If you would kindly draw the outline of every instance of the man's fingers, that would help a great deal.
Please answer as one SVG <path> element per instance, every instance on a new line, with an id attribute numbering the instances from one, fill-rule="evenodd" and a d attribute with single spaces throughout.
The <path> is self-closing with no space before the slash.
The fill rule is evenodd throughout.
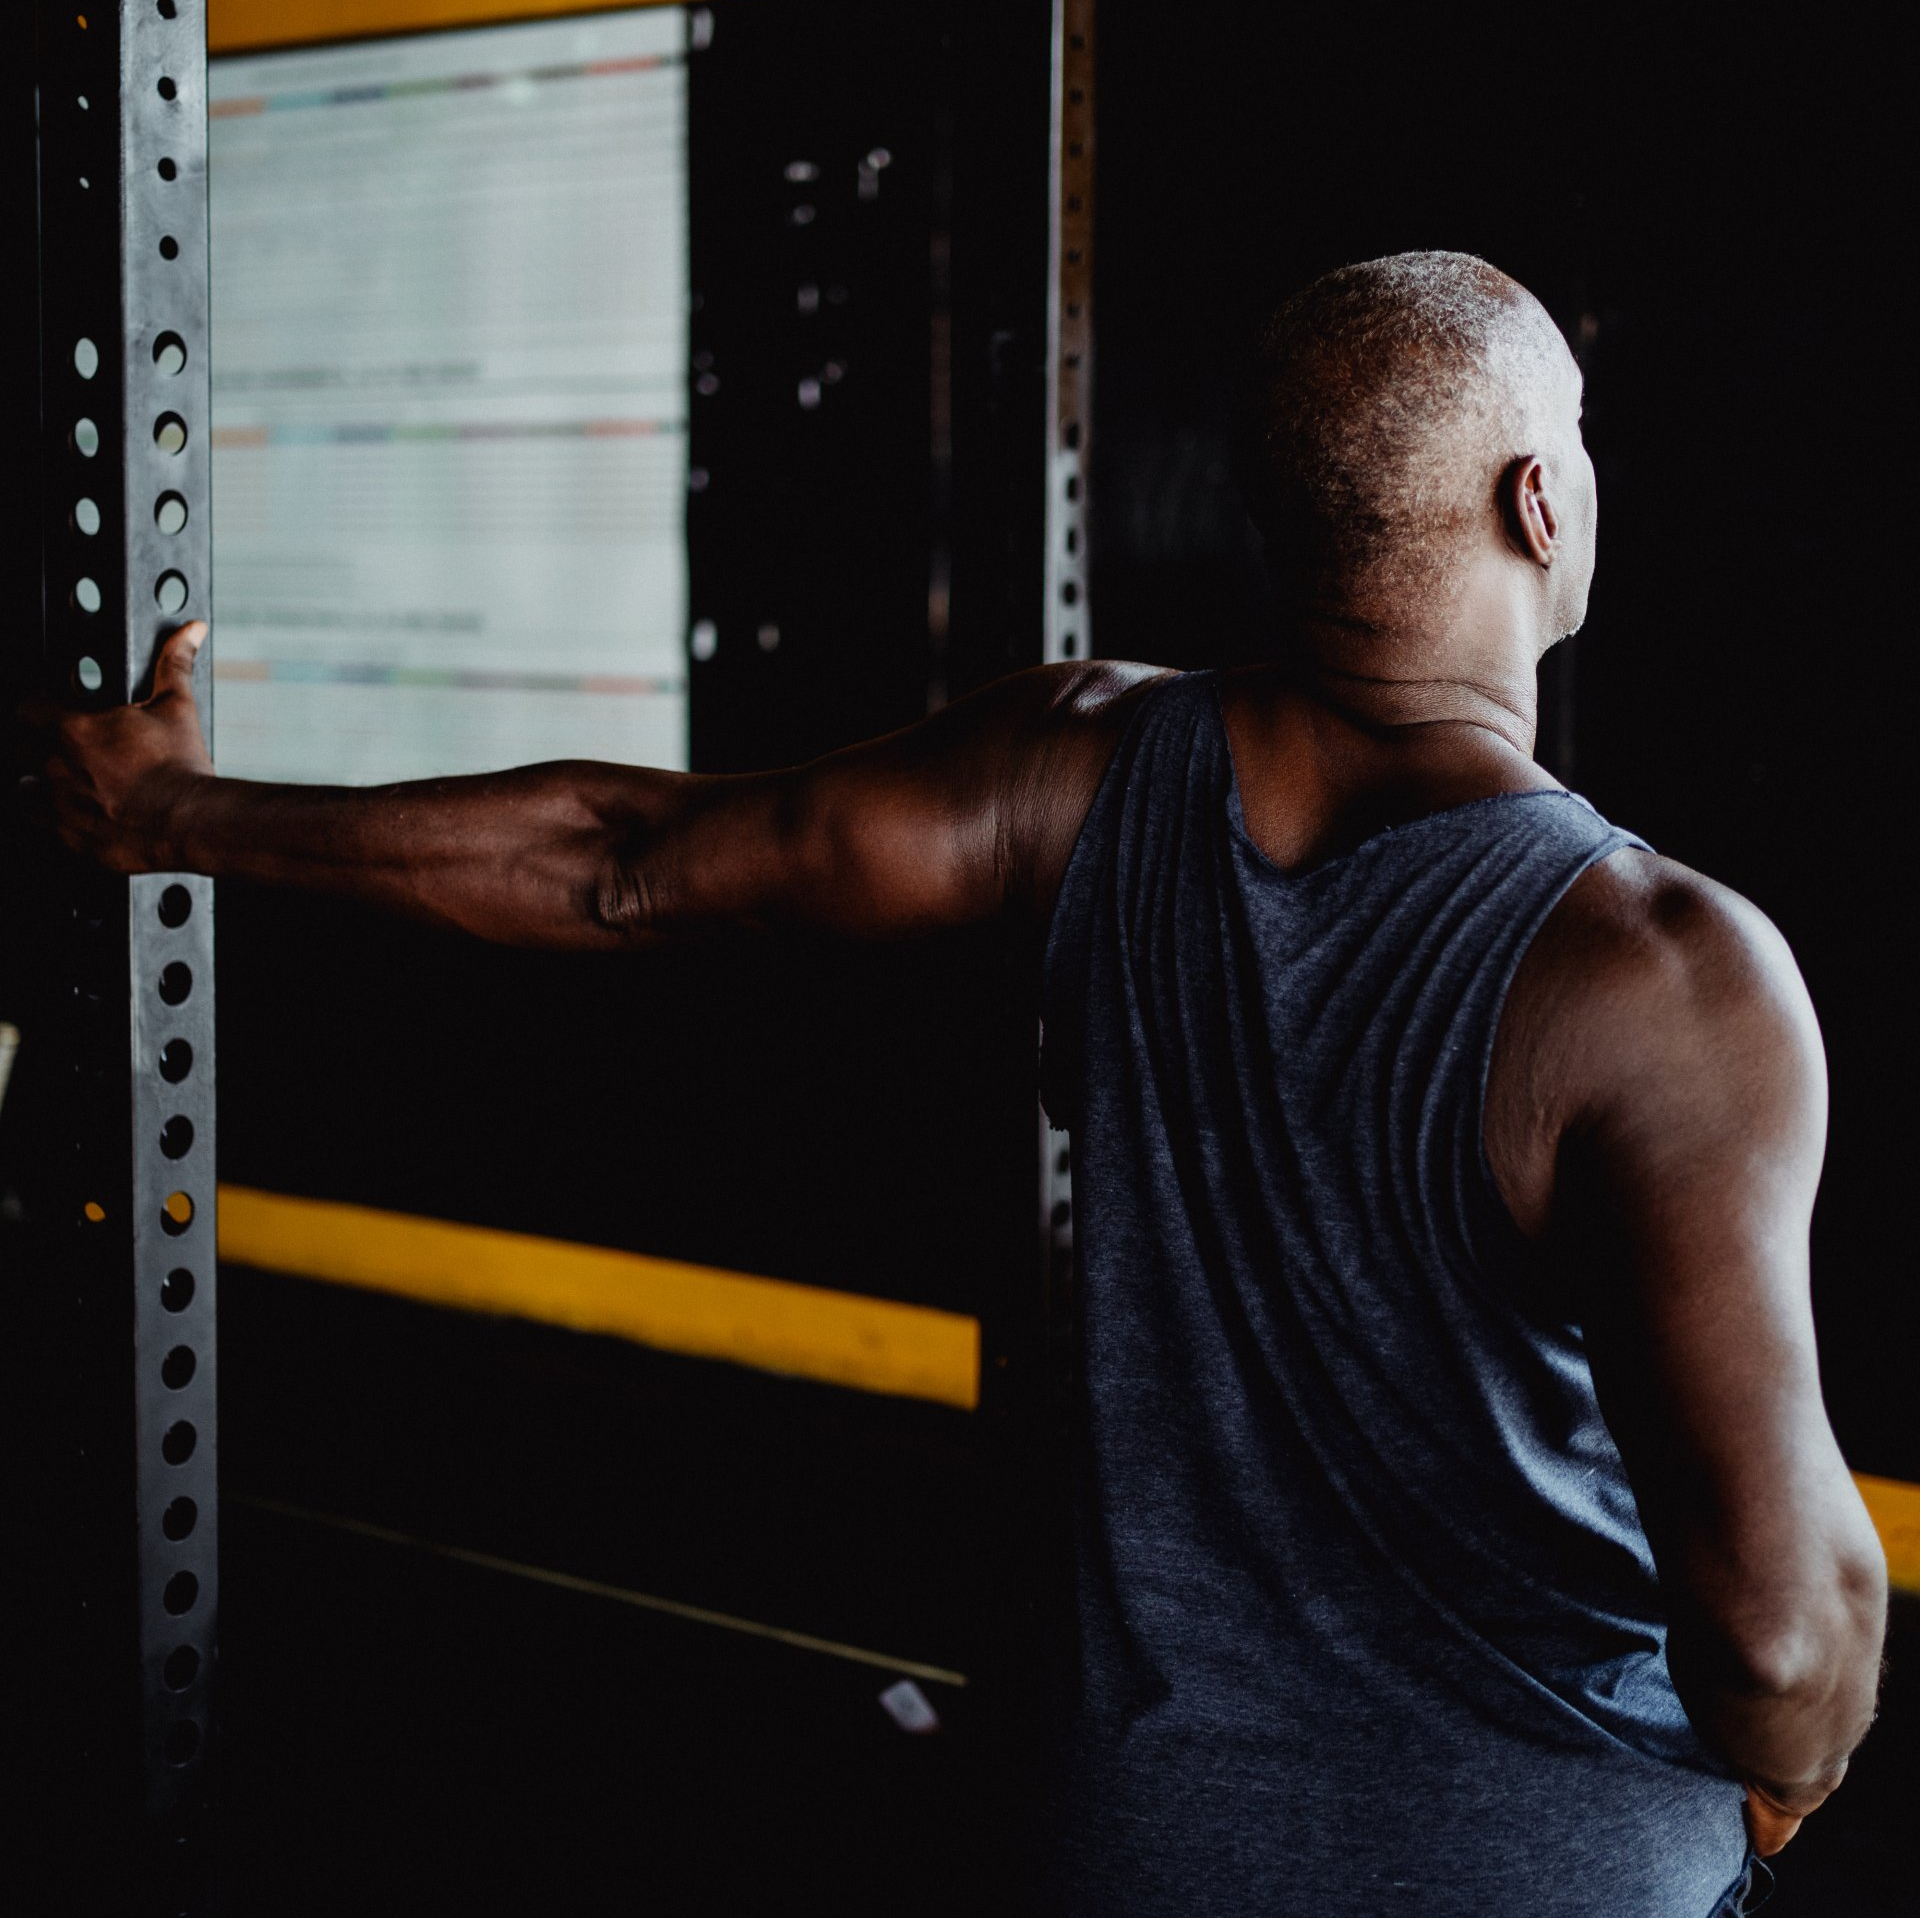
<path id="1" fill-rule="evenodd" d="M 190 694 L 194 661 L 210 630 L 205 621 L 195 620 L 179 628 L 164 641 L 156 657 L 154 677 L 154 697 Z"/>

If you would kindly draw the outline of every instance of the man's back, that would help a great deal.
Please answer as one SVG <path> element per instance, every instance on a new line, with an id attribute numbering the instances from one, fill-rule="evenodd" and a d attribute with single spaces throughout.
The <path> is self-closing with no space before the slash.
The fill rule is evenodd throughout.
<path id="1" fill-rule="evenodd" d="M 1074 1130 L 1081 1209 L 1078 1649 L 1067 1680 L 1058 1881 L 1063 1906 L 1088 1913 L 1372 1913 L 1417 1898 L 1423 1911 L 1705 1915 L 1741 1871 L 1740 1789 L 1701 1748 L 1667 1676 L 1658 1581 L 1621 1460 L 1602 1419 L 1569 1300 L 1527 1252 L 1481 1155 L 1481 1093 L 1506 987 L 1535 931 L 1579 874 L 1632 841 L 1558 788 L 1501 793 L 1427 812 L 1304 867 L 1280 868 L 1249 837 L 1214 679 L 1163 681 L 1141 701 L 1076 848 L 1055 915 L 1046 975 L 1049 1108 Z"/>

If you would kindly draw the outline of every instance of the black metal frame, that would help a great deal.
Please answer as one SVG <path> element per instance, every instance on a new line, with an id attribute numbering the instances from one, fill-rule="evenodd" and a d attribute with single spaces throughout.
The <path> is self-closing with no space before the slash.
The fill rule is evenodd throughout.
<path id="1" fill-rule="evenodd" d="M 40 1328 L 67 1362 L 47 1399 L 61 1562 L 54 1643 L 69 1661 L 55 1690 L 53 1825 L 65 1839 L 41 1908 L 206 1911 L 211 1897 L 207 1829 L 216 1599 L 214 1043 L 211 882 L 184 874 L 122 878 L 63 861 L 46 867 L 27 931 L 38 977 L 21 1049 L 38 1060 L 43 1123 L 59 1133 L 27 1182 Z M 158 641 L 211 606 L 205 35 L 203 0 L 39 1 L 36 23 L 42 677 L 49 690 L 89 703 L 114 704 L 145 694 Z M 211 647 L 194 666 L 201 713 L 211 728 Z"/>

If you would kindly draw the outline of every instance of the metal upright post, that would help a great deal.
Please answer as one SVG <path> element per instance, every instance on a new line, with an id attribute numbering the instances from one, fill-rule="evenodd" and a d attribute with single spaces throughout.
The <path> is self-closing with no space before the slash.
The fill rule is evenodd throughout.
<path id="1" fill-rule="evenodd" d="M 51 1400 L 60 1477 L 63 1673 L 56 1813 L 73 1835 L 37 1908 L 202 1913 L 212 1908 L 207 1838 L 216 1595 L 213 899 L 209 881 L 181 874 L 121 878 L 66 863 L 50 866 L 34 912 L 41 987 L 21 1055 L 41 1061 L 48 1124 L 61 1132 L 31 1193 L 41 1314 L 68 1366 Z M 36 10 L 43 678 L 79 702 L 113 704 L 145 695 L 156 644 L 182 621 L 210 613 L 207 153 L 204 0 L 40 0 Z M 211 727 L 211 647 L 194 669 L 202 713 Z"/>
<path id="2" fill-rule="evenodd" d="M 1048 663 L 1086 659 L 1092 655 L 1086 534 L 1091 416 L 1092 338 L 1091 301 L 1093 157 L 1093 0 L 1053 0 L 1053 66 L 1050 144 L 1046 396 L 1046 479 L 1042 657 Z M 1070 1323 L 1073 1215 L 1070 1153 L 1064 1135 L 1052 1133 L 1043 1113 L 1040 1124 L 1040 1236 L 1050 1376 L 1063 1376 Z"/>

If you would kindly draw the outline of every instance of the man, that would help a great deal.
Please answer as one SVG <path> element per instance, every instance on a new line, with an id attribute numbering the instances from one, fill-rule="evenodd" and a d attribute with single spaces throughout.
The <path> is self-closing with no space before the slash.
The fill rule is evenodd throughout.
<path id="1" fill-rule="evenodd" d="M 1811 1009 L 1785 944 L 1753 907 L 1612 828 L 1532 763 L 1537 659 L 1582 622 L 1595 549 L 1595 481 L 1579 435 L 1580 374 L 1538 302 L 1480 260 L 1417 253 L 1333 273 L 1284 308 L 1267 335 L 1247 479 L 1286 615 L 1273 662 L 1214 678 L 1095 663 L 1019 674 L 907 731 L 790 771 L 717 779 L 576 763 L 356 792 L 215 779 L 187 687 L 200 627 L 169 641 L 144 706 L 61 718 L 47 779 L 62 837 L 119 870 L 187 869 L 328 891 L 511 943 L 634 950 L 715 924 L 889 935 L 998 919 L 1046 929 L 1046 1097 L 1075 1135 L 1081 1202 L 1075 1649 L 1062 1688 L 1052 1902 L 1082 1914 L 1564 1914 L 1690 1918 L 1737 1909 L 1750 1852 L 1773 1853 L 1837 1784 L 1870 1718 L 1885 1615 L 1885 1565 L 1823 1415 L 1808 1306 L 1807 1229 L 1824 1134 L 1823 1059 Z"/>

